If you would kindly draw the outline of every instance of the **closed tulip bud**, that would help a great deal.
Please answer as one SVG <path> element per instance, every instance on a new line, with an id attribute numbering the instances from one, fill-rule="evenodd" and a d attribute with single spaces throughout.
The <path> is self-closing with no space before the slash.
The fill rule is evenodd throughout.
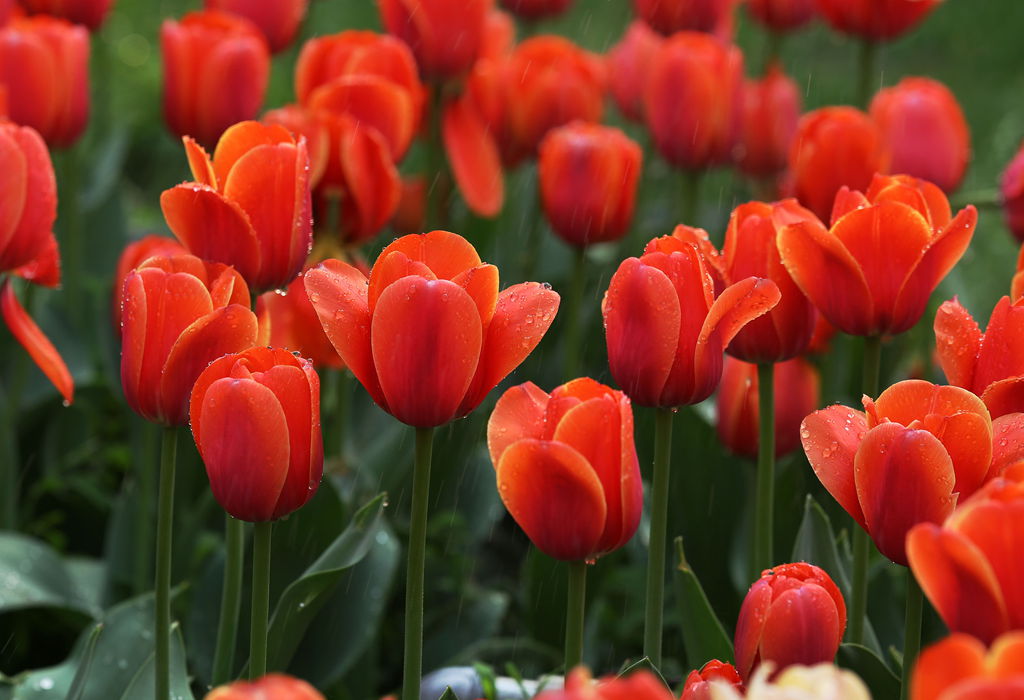
<path id="1" fill-rule="evenodd" d="M 763 25 L 777 32 L 788 32 L 799 28 L 804 25 L 816 15 L 814 0 L 748 0 L 747 5 L 748 12 Z"/>
<path id="2" fill-rule="evenodd" d="M 755 177 L 773 177 L 786 168 L 788 156 L 799 121 L 800 105 L 799 91 L 794 81 L 783 73 L 777 64 L 773 63 L 764 77 L 758 80 L 745 80 L 743 84 L 742 111 L 742 126 L 737 158 L 739 169 L 746 174 Z"/>
<path id="3" fill-rule="evenodd" d="M 358 268 L 330 259 L 305 274 L 307 292 L 326 333 L 339 355 L 378 405 L 404 423 L 417 427 L 435 427 L 467 414 L 536 347 L 552 322 L 560 299 L 549 287 L 531 282 L 515 285 L 498 294 L 498 268 L 483 263 L 470 243 L 453 232 L 437 231 L 399 238 L 382 251 L 367 278 Z"/>
<path id="4" fill-rule="evenodd" d="M 632 219 L 637 186 L 641 170 L 642 149 L 619 129 L 581 122 L 575 122 L 550 131 L 540 145 L 538 167 L 541 201 L 548 220 L 555 233 L 568 243 L 581 248 L 591 244 L 616 240 L 624 236 Z"/>
<path id="5" fill-rule="evenodd" d="M 68 147 L 77 140 L 87 124 L 89 109 L 89 35 L 85 28 L 60 19 L 44 16 L 16 18 L 0 29 L 0 93 L 6 93 L 7 118 L 16 123 L 34 128 L 50 146 Z"/>
<path id="6" fill-rule="evenodd" d="M 931 181 L 947 193 L 958 187 L 966 170 L 970 155 L 970 134 L 964 114 L 953 93 L 943 84 L 929 78 L 912 77 L 904 79 L 894 87 L 881 89 L 874 97 L 870 106 L 870 116 L 879 127 L 891 156 L 890 170 Z"/>
<path id="7" fill-rule="evenodd" d="M 189 254 L 168 258 L 152 257 L 127 275 L 122 290 L 122 332 L 121 379 L 126 398 L 131 408 L 148 420 L 171 426 L 187 423 L 189 394 L 198 376 L 211 361 L 227 353 L 239 352 L 253 346 L 257 338 L 257 320 L 250 308 L 249 292 L 242 277 L 233 269 L 220 263 L 205 262 Z"/>
<path id="8" fill-rule="evenodd" d="M 296 352 L 301 356 L 309 358 L 317 367 L 344 368 L 344 364 L 326 336 L 315 310 L 309 300 L 304 283 L 304 278 L 301 274 L 288 285 L 284 293 L 268 292 L 260 296 L 257 302 L 257 310 L 261 317 L 264 312 L 269 316 L 270 332 L 269 345 Z"/>
<path id="9" fill-rule="evenodd" d="M 510 11 L 525 19 L 533 21 L 562 14 L 571 6 L 573 0 L 502 0 L 502 4 Z"/>
<path id="10" fill-rule="evenodd" d="M 677 167 L 688 169 L 701 169 L 730 162 L 740 132 L 743 59 L 739 49 L 711 36 L 695 32 L 680 32 L 665 40 L 652 60 L 645 88 L 644 114 L 657 148 L 664 158 Z"/>
<path id="11" fill-rule="evenodd" d="M 1017 631 L 1004 634 L 994 640 L 990 648 L 969 634 L 953 634 L 925 649 L 918 658 L 911 679 L 910 700 L 1011 700 L 1024 696 L 1024 632 Z"/>
<path id="12" fill-rule="evenodd" d="M 22 7 L 31 14 L 43 14 L 64 19 L 75 24 L 85 25 L 91 32 L 99 29 L 109 12 L 114 0 L 19 0 Z"/>
<path id="13" fill-rule="evenodd" d="M 966 390 L 951 386 L 937 386 L 922 380 L 906 380 L 887 388 L 875 401 L 865 396 L 863 413 L 844 406 L 831 406 L 809 415 L 802 424 L 801 437 L 805 453 L 819 480 L 838 502 L 871 537 L 882 554 L 898 564 L 906 565 L 905 533 L 920 522 L 940 523 L 952 512 L 955 505 L 978 489 L 990 474 L 993 429 L 990 414 L 980 399 Z"/>
<path id="14" fill-rule="evenodd" d="M 165 20 L 161 29 L 164 76 L 163 108 L 165 120 L 172 133 L 181 136 L 190 136 L 206 147 L 212 147 L 231 124 L 255 118 L 263 101 L 269 76 L 270 60 L 266 41 L 258 29 L 246 19 L 214 10 L 188 13 L 181 21 Z"/>
<path id="15" fill-rule="evenodd" d="M 408 44 L 415 56 L 422 74 L 429 79 L 440 81 L 460 76 L 470 69 L 480 54 L 487 16 L 493 5 L 493 0 L 377 0 L 382 22 L 388 32 Z"/>
<path id="16" fill-rule="evenodd" d="M 759 415 L 757 365 L 726 357 L 717 399 L 717 433 L 722 442 L 732 453 L 755 458 L 758 453 Z M 781 457 L 800 446 L 800 426 L 803 419 L 819 406 L 820 380 L 815 366 L 802 358 L 795 358 L 775 364 L 773 370 L 775 386 L 785 387 L 784 391 L 774 392 L 775 457 Z"/>
<path id="17" fill-rule="evenodd" d="M 608 53 L 606 59 L 611 94 L 622 114 L 633 121 L 644 121 L 644 88 L 649 67 L 662 42 L 661 36 L 655 32 L 642 20 L 634 20 L 620 40 Z"/>
<path id="18" fill-rule="evenodd" d="M 743 683 L 735 668 L 730 664 L 715 659 L 710 661 L 699 670 L 692 670 L 685 681 L 680 700 L 712 700 L 712 684 L 726 684 L 743 693 Z"/>
<path id="19" fill-rule="evenodd" d="M 865 194 L 844 189 L 836 196 L 831 229 L 810 220 L 784 226 L 778 236 L 778 248 L 785 266 L 804 293 L 831 324 L 848 334 L 864 336 L 903 333 L 921 318 L 931 294 L 964 253 L 972 237 L 977 220 L 977 209 L 969 205 L 952 218 L 947 199 L 935 185 L 904 176 L 877 176 Z"/>
<path id="20" fill-rule="evenodd" d="M 655 30 L 666 36 L 685 30 L 703 32 L 712 32 L 719 27 L 733 8 L 733 0 L 633 0 L 635 13 Z"/>
<path id="21" fill-rule="evenodd" d="M 484 39 L 481 46 L 478 60 L 499 60 L 508 56 L 514 48 L 516 43 L 516 24 L 514 18 L 508 13 L 495 8 L 488 13 L 484 30 Z"/>
<path id="22" fill-rule="evenodd" d="M 938 5 L 940 0 L 816 0 L 818 12 L 835 31 L 869 40 L 888 40 L 900 36 L 922 21 Z"/>
<path id="23" fill-rule="evenodd" d="M 188 253 L 186 249 L 174 239 L 159 235 L 150 235 L 126 245 L 119 258 L 116 266 L 113 289 L 113 311 L 112 315 L 115 327 L 120 333 L 122 293 L 125 279 L 129 273 L 151 257 L 171 257 Z"/>
<path id="24" fill-rule="evenodd" d="M 603 700 L 674 700 L 674 696 L 666 687 L 664 681 L 649 671 L 643 670 L 632 673 L 626 676 L 611 676 L 594 681 L 585 667 L 580 666 L 570 672 L 567 676 L 564 689 L 545 691 L 535 696 L 536 700 L 592 700 L 596 698 Z"/>
<path id="25" fill-rule="evenodd" d="M 781 565 L 762 572 L 761 578 L 751 586 L 740 609 L 735 636 L 737 669 L 744 680 L 749 680 L 754 670 L 763 663 L 771 662 L 777 671 L 795 664 L 808 665 L 833 661 L 846 627 L 846 606 L 838 587 L 824 570 L 807 562 Z"/>
<path id="26" fill-rule="evenodd" d="M 302 680 L 274 672 L 254 681 L 239 681 L 213 689 L 210 693 L 206 695 L 205 700 L 324 700 L 323 696 L 309 684 Z"/>
<path id="27" fill-rule="evenodd" d="M 509 389 L 498 401 L 488 423 L 488 448 L 496 471 L 499 494 L 507 509 L 538 549 L 555 558 L 568 561 L 591 560 L 621 547 L 633 536 L 639 524 L 643 504 L 641 479 L 634 443 L 632 410 L 627 396 L 588 378 L 579 378 L 557 388 L 548 394 L 530 382 Z"/>
<path id="28" fill-rule="evenodd" d="M 1024 141 L 1017 153 L 1002 173 L 1000 183 L 1000 193 L 1004 218 L 1008 228 L 1018 241 L 1024 242 Z"/>
<path id="29" fill-rule="evenodd" d="M 205 0 L 205 9 L 219 10 L 243 17 L 253 23 L 263 34 L 272 52 L 277 53 L 291 44 L 307 10 L 308 0 Z"/>
<path id="30" fill-rule="evenodd" d="M 212 159 L 192 138 L 184 137 L 185 151 L 195 180 L 165 190 L 161 196 L 161 208 L 170 229 L 189 251 L 203 258 L 233 265 L 255 291 L 284 287 L 300 272 L 312 246 L 312 231 L 309 159 L 304 138 L 294 138 L 284 127 L 243 121 L 228 129 L 218 143 Z"/>
<path id="31" fill-rule="evenodd" d="M 635 403 L 647 406 L 670 407 L 698 403 L 713 394 L 721 377 L 724 349 L 740 328 L 777 305 L 780 297 L 778 287 L 771 280 L 749 277 L 729 286 L 716 295 L 715 284 L 703 255 L 694 244 L 672 236 L 651 240 L 641 258 L 627 258 L 612 277 L 602 305 L 610 368 L 617 383 Z"/>

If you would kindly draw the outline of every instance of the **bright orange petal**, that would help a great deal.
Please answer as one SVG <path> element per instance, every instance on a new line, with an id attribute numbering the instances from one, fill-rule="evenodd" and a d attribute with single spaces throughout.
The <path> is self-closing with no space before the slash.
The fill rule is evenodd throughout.
<path id="1" fill-rule="evenodd" d="M 927 648 L 921 653 L 913 670 L 910 700 L 940 700 L 945 692 L 959 682 L 971 678 L 985 675 L 985 646 L 972 636 L 965 634 L 954 634 Z"/>
<path id="2" fill-rule="evenodd" d="M 394 251 L 401 251 L 411 259 L 422 262 L 428 266 L 438 279 L 452 280 L 459 274 L 471 268 L 477 267 L 482 262 L 477 252 L 470 242 L 457 234 L 441 230 L 436 230 L 427 233 L 407 235 L 399 238 L 384 248 L 378 258 L 382 258 Z M 373 286 L 375 274 L 371 271 L 370 279 Z"/>
<path id="3" fill-rule="evenodd" d="M 196 182 L 218 190 L 218 181 L 210 157 L 199 143 L 189 136 L 183 136 L 182 139 L 190 169 Z"/>
<path id="4" fill-rule="evenodd" d="M 499 398 L 488 421 L 487 436 L 488 448 L 493 466 L 496 468 L 504 451 L 511 445 L 521 439 L 527 438 L 542 439 L 545 431 L 545 415 L 550 396 L 530 381 L 520 385 L 511 387 Z"/>
<path id="5" fill-rule="evenodd" d="M 258 146 L 294 143 L 294 139 L 285 127 L 274 124 L 266 124 L 255 121 L 241 121 L 229 127 L 218 140 L 215 150 L 212 164 L 216 175 L 216 181 L 222 185 L 225 183 L 231 170 L 239 159 Z"/>
<path id="6" fill-rule="evenodd" d="M 854 465 L 857 450 L 868 428 L 864 413 L 839 405 L 834 405 L 811 414 L 804 419 L 800 433 L 804 450 L 815 474 L 831 495 L 863 528 L 867 529 L 855 486 Z"/>
<path id="7" fill-rule="evenodd" d="M 955 298 L 943 303 L 937 311 L 934 323 L 934 331 L 936 338 L 936 354 L 940 365 L 950 384 L 974 390 L 974 377 L 982 341 L 982 334 L 976 322 L 968 311 Z"/>
<path id="8" fill-rule="evenodd" d="M 23 346 L 36 364 L 62 395 L 66 403 L 70 404 L 73 400 L 74 386 L 72 377 L 65 363 L 56 349 L 26 312 L 19 302 L 9 280 L 5 280 L 0 291 L 0 308 L 5 322 L 17 341 Z"/>
<path id="9" fill-rule="evenodd" d="M 460 191 L 470 209 L 480 216 L 493 217 L 499 213 L 503 205 L 504 193 L 504 184 L 500 153 L 496 141 L 466 96 L 446 104 L 443 115 L 442 132 L 449 163 Z"/>

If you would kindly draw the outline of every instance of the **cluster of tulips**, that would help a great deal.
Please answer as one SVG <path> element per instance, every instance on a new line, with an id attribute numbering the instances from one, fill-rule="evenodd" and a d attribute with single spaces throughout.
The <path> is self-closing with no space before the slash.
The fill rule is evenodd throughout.
<path id="1" fill-rule="evenodd" d="M 433 431 L 473 412 L 535 350 L 560 312 L 565 350 L 564 383 L 548 391 L 529 381 L 504 390 L 489 417 L 486 440 L 500 500 L 537 549 L 568 565 L 564 687 L 540 698 L 668 699 L 677 696 L 652 672 L 594 682 L 582 664 L 587 569 L 636 535 L 646 503 L 634 436 L 634 404 L 655 412 L 643 654 L 661 668 L 673 414 L 717 395 L 718 434 L 730 451 L 758 459 L 750 570 L 756 575 L 739 612 L 732 658 L 711 660 L 686 678 L 681 698 L 868 698 L 859 677 L 832 665 L 842 640 L 864 644 L 871 548 L 908 571 L 902 694 L 915 700 L 1020 697 L 1024 690 L 1024 311 L 1024 268 L 982 330 L 956 297 L 937 307 L 934 355 L 949 385 L 914 379 L 879 385 L 884 342 L 911 329 L 927 314 L 933 291 L 967 251 L 979 216 L 973 205 L 954 213 L 949 202 L 969 163 L 967 123 L 952 92 L 932 78 L 908 78 L 871 96 L 876 46 L 915 27 L 938 0 L 747 0 L 746 11 L 777 37 L 800 29 L 815 15 L 862 42 L 861 107 L 827 107 L 800 115 L 800 90 L 773 54 L 757 79 L 745 79 L 742 52 L 731 43 L 734 1 L 635 0 L 636 20 L 604 57 L 560 37 L 537 35 L 517 43 L 515 19 L 486 0 L 378 0 L 384 34 L 356 29 L 310 39 L 298 50 L 292 103 L 260 114 L 273 53 L 289 47 L 304 20 L 305 1 L 206 0 L 204 9 L 163 24 L 164 120 L 182 142 L 192 180 L 166 188 L 159 203 L 172 238 L 149 235 L 124 249 L 116 274 L 114 311 L 121 338 L 121 381 L 126 401 L 139 416 L 165 427 L 161 454 L 155 585 L 156 699 L 170 697 L 172 523 L 178 426 L 189 425 L 215 498 L 225 511 L 226 569 L 210 700 L 320 698 L 311 685 L 267 670 L 271 526 L 312 499 L 325 471 L 318 367 L 350 372 L 379 407 L 416 431 L 406 583 L 403 700 L 420 699 L 426 535 Z M 48 149 L 74 144 L 88 119 L 88 30 L 98 30 L 111 3 L 26 1 L 0 10 L 0 231 L 0 308 L 9 329 L 69 403 L 73 376 L 18 300 L 14 278 L 53 287 L 61 281 L 54 233 L 58 187 Z M 551 285 L 528 281 L 500 289 L 498 268 L 483 261 L 471 241 L 445 229 L 458 218 L 455 193 L 475 215 L 494 217 L 505 207 L 504 172 L 535 159 L 538 203 L 552 231 L 577 253 L 564 309 Z M 643 173 L 643 149 L 621 129 L 600 124 L 609 94 L 624 117 L 647 129 L 657 155 L 685 174 L 678 225 L 617 264 L 600 303 L 612 387 L 578 374 L 592 246 L 621 240 L 630 228 Z M 854 565 L 848 600 L 828 572 L 813 563 L 780 561 L 773 551 L 775 458 L 801 446 L 818 480 L 850 516 Z M 837 331 L 864 339 L 862 408 L 821 405 L 812 354 L 825 352 Z M 732 210 L 720 251 L 695 223 L 699 181 L 708 169 L 732 164 L 759 197 Z M 253 523 L 249 682 L 233 682 L 247 522 Z M 1010 231 L 1024 240 L 1024 149 L 1002 178 L 1002 202 Z M 918 657 L 924 596 L 953 633 Z M 502 0 L 525 23 L 564 11 L 570 0 Z M 386 229 L 413 232 L 393 240 L 368 266 L 357 247 Z M 419 139 L 427 170 L 403 180 L 401 162 Z M 538 239 L 523 240 L 532 277 Z"/>

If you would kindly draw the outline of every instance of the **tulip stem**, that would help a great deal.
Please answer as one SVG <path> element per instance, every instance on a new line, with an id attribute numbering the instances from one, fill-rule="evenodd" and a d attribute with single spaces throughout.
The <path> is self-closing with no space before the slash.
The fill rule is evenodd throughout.
<path id="1" fill-rule="evenodd" d="M 902 673 L 901 700 L 908 700 L 910 691 L 910 678 L 913 667 L 920 650 L 923 602 L 922 591 L 911 569 L 907 568 L 906 574 L 907 580 L 907 590 L 905 624 L 905 632 Z"/>
<path id="2" fill-rule="evenodd" d="M 867 109 L 873 92 L 877 71 L 878 43 L 867 38 L 860 44 L 857 102 L 862 109 Z"/>
<path id="3" fill-rule="evenodd" d="M 431 89 L 431 97 L 427 151 L 427 208 L 426 229 L 442 229 L 447 227 L 447 204 L 448 190 L 446 179 L 442 123 L 443 89 L 441 84 L 434 84 Z"/>
<path id="4" fill-rule="evenodd" d="M 757 365 L 758 391 L 759 431 L 755 517 L 756 529 L 754 538 L 752 575 L 755 579 L 761 571 L 770 568 L 773 564 L 773 522 L 775 450 L 774 405 L 774 363 L 762 363 Z"/>
<path id="5" fill-rule="evenodd" d="M 177 434 L 175 426 L 164 426 L 162 437 L 155 571 L 155 700 L 168 700 L 170 693 L 170 628 L 171 620 L 170 599 L 174 494 L 177 442 Z"/>
<path id="6" fill-rule="evenodd" d="M 419 700 L 422 671 L 423 608 L 426 537 L 432 445 L 434 428 L 417 428 L 413 485 L 407 564 L 403 685 L 402 700 Z"/>
<path id="7" fill-rule="evenodd" d="M 137 469 L 137 487 L 135 495 L 136 514 L 136 565 L 134 586 L 136 595 L 140 595 L 148 589 L 150 573 L 152 569 L 152 547 L 153 543 L 152 510 L 154 491 L 155 464 L 153 460 L 156 444 L 157 426 L 147 421 L 141 427 L 141 441 L 144 458 L 138 460 Z"/>
<path id="8" fill-rule="evenodd" d="M 575 251 L 569 298 L 569 304 L 566 324 L 564 370 L 565 378 L 575 378 L 579 373 L 581 345 L 580 346 L 582 319 L 582 299 L 585 287 L 586 269 L 585 248 L 580 248 Z"/>
<path id="9" fill-rule="evenodd" d="M 681 219 L 680 223 L 690 226 L 697 226 L 696 219 L 699 207 L 699 196 L 702 177 L 702 171 L 698 170 L 687 170 L 683 172 L 683 181 L 682 194 L 680 200 L 680 211 Z"/>
<path id="10" fill-rule="evenodd" d="M 881 340 L 879 336 L 869 336 L 864 338 L 862 386 L 863 393 L 873 398 L 877 398 L 879 384 L 881 355 Z"/>
<path id="11" fill-rule="evenodd" d="M 213 686 L 219 686 L 232 680 L 238 623 L 240 614 L 245 545 L 245 522 L 225 514 L 225 563 L 220 614 L 213 666 Z"/>
<path id="12" fill-rule="evenodd" d="M 257 679 L 266 674 L 267 664 L 267 647 L 270 592 L 270 568 L 272 521 L 253 523 L 253 563 L 249 676 L 251 680 Z"/>
<path id="13" fill-rule="evenodd" d="M 658 408 L 655 417 L 655 444 L 647 577 L 644 643 L 644 653 L 655 667 L 660 667 L 661 661 L 663 606 L 666 548 L 667 515 L 669 488 L 669 468 L 671 451 L 673 408 Z"/>
<path id="14" fill-rule="evenodd" d="M 565 642 L 565 674 L 568 675 L 571 670 L 582 663 L 586 586 L 587 563 L 582 560 L 568 562 L 568 579 Z"/>

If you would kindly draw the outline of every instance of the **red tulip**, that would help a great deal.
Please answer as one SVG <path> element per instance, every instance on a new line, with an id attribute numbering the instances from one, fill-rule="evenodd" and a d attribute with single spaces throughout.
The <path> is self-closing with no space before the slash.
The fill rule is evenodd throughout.
<path id="1" fill-rule="evenodd" d="M 941 523 L 959 499 L 966 498 L 983 484 L 990 470 L 992 451 L 992 421 L 982 401 L 966 390 L 950 386 L 937 386 L 922 380 L 906 380 L 889 387 L 875 400 L 864 397 L 865 414 L 837 404 L 808 415 L 801 427 L 802 444 L 815 474 L 840 505 L 869 533 L 882 554 L 900 565 L 907 562 L 904 544 L 907 531 L 919 522 Z"/>
<path id="2" fill-rule="evenodd" d="M 833 661 L 846 627 L 846 607 L 841 592 L 826 572 L 818 567 L 807 563 L 792 563 L 779 566 L 763 571 L 760 579 L 751 586 L 740 609 L 735 635 L 737 669 L 744 681 L 749 680 L 756 666 L 770 661 L 779 670 L 795 664 L 808 665 Z"/>
<path id="3" fill-rule="evenodd" d="M 52 146 L 69 146 L 77 140 L 86 126 L 89 110 L 89 35 L 84 27 L 74 25 L 64 20 L 43 16 L 16 18 L 0 29 L 0 93 L 6 93 L 7 116 L 15 123 L 32 127 Z"/>
<path id="4" fill-rule="evenodd" d="M 748 0 L 747 7 L 750 14 L 765 26 L 777 32 L 787 32 L 792 31 L 804 25 L 816 15 L 814 0 Z"/>
<path id="5" fill-rule="evenodd" d="M 239 352 L 253 346 L 257 339 L 257 320 L 249 307 L 250 299 L 244 280 L 234 269 L 220 263 L 205 262 L 188 254 L 169 258 L 149 258 L 125 278 L 122 295 L 122 340 L 121 379 L 126 398 L 132 409 L 147 419 L 167 425 L 181 425 L 187 421 L 189 393 L 198 376 L 211 361 L 227 353 Z"/>
<path id="6" fill-rule="evenodd" d="M 902 333 L 914 325 L 922 315 L 933 290 L 962 256 L 972 237 L 977 218 L 977 209 L 969 205 L 952 218 L 948 202 L 940 190 L 929 183 L 904 176 L 876 177 L 865 195 L 843 188 L 836 197 L 830 230 L 811 220 L 785 226 L 779 233 L 778 248 L 784 264 L 798 285 L 828 321 L 846 333 L 864 336 Z"/>
<path id="7" fill-rule="evenodd" d="M 717 433 L 722 442 L 732 453 L 750 457 L 758 456 L 759 415 L 757 366 L 727 356 L 717 397 Z M 810 362 L 800 357 L 773 364 L 774 385 L 783 389 L 774 393 L 775 457 L 781 457 L 800 446 L 799 432 L 802 420 L 819 405 L 820 381 L 817 370 Z"/>
<path id="8" fill-rule="evenodd" d="M 99 29 L 109 12 L 114 0 L 19 0 L 26 11 L 32 14 L 42 14 L 64 19 L 72 23 L 84 25 L 91 31 L 95 31 Z"/>
<path id="9" fill-rule="evenodd" d="M 203 0 L 206 9 L 223 11 L 246 18 L 262 32 L 272 52 L 277 53 L 291 44 L 307 10 L 308 0 Z"/>
<path id="10" fill-rule="evenodd" d="M 317 367 L 343 368 L 344 364 L 325 334 L 315 310 L 309 300 L 304 283 L 304 276 L 300 274 L 288 286 L 285 293 L 267 292 L 260 296 L 257 303 L 257 311 L 261 314 L 266 313 L 269 318 L 270 332 L 269 345 L 298 353 L 304 357 L 308 357 Z"/>
<path id="11" fill-rule="evenodd" d="M 152 257 L 172 257 L 189 252 L 174 239 L 159 235 L 150 235 L 126 245 L 119 258 L 116 266 L 113 289 L 113 310 L 112 315 L 115 327 L 119 331 L 121 324 L 121 304 L 124 282 L 128 274 L 142 263 Z"/>
<path id="12" fill-rule="evenodd" d="M 671 235 L 651 240 L 641 258 L 627 258 L 613 275 L 602 305 L 610 367 L 613 377 L 635 403 L 647 406 L 671 407 L 701 402 L 713 393 L 721 377 L 723 350 L 742 327 L 777 304 L 781 295 L 778 288 L 771 280 L 748 277 L 726 288 L 716 298 L 714 284 L 704 257 L 695 245 Z"/>
<path id="13" fill-rule="evenodd" d="M 661 36 L 655 32 L 642 20 L 634 20 L 620 41 L 607 53 L 606 60 L 611 94 L 623 115 L 634 121 L 642 121 L 644 117 L 644 87 L 650 65 L 662 42 Z"/>
<path id="14" fill-rule="evenodd" d="M 968 633 L 988 643 L 1007 631 L 1024 629 L 1024 571 L 1019 553 L 1024 545 L 1024 465 L 1018 464 L 992 480 L 942 524 L 924 523 L 913 528 L 907 538 L 907 549 L 911 568 L 926 595 L 951 631 Z"/>
<path id="15" fill-rule="evenodd" d="M 572 0 L 502 0 L 502 4 L 510 11 L 528 20 L 536 20 L 561 14 L 565 12 L 572 4 Z"/>
<path id="16" fill-rule="evenodd" d="M 580 247 L 595 243 L 617 240 L 625 235 L 632 219 L 636 192 L 641 170 L 642 149 L 621 131 L 615 128 L 581 122 L 574 123 L 549 131 L 539 148 L 538 172 L 541 201 L 548 220 L 554 232 L 569 244 Z"/>
<path id="17" fill-rule="evenodd" d="M 401 187 L 401 197 L 392 221 L 392 227 L 396 233 L 404 235 L 421 232 L 425 225 L 427 202 L 427 185 L 426 178 L 421 175 L 403 179 Z"/>
<path id="18" fill-rule="evenodd" d="M 743 60 L 739 49 L 711 36 L 695 32 L 680 32 L 665 40 L 652 59 L 645 87 L 644 114 L 659 152 L 674 166 L 689 169 L 702 169 L 730 161 L 740 130 Z"/>
<path id="19" fill-rule="evenodd" d="M 536 347 L 553 320 L 560 298 L 546 286 L 531 282 L 518 284 L 498 294 L 498 269 L 481 261 L 474 248 L 462 237 L 444 230 L 399 238 L 382 251 L 368 278 L 358 269 L 336 260 L 329 260 L 305 274 L 306 288 L 326 333 L 340 356 L 378 405 L 404 423 L 418 427 L 440 426 L 468 413 Z"/>
<path id="20" fill-rule="evenodd" d="M 724 663 L 716 659 L 708 662 L 698 671 L 694 670 L 690 672 L 685 681 L 680 700 L 713 700 L 711 687 L 713 681 L 729 684 L 741 693 L 743 692 L 743 683 L 735 668 L 730 663 Z"/>
<path id="21" fill-rule="evenodd" d="M 816 0 L 817 8 L 822 17 L 837 31 L 870 40 L 892 39 L 908 31 L 925 18 L 938 4 L 940 0 Z"/>
<path id="22" fill-rule="evenodd" d="M 324 700 L 323 696 L 315 689 L 305 681 L 281 674 L 273 673 L 254 681 L 239 681 L 213 689 L 210 693 L 206 695 L 205 700 Z"/>
<path id="23" fill-rule="evenodd" d="M 1024 141 L 1017 153 L 1002 173 L 1000 184 L 1000 190 L 1004 217 L 1008 228 L 1018 241 L 1024 241 Z"/>
<path id="24" fill-rule="evenodd" d="M 986 649 L 984 644 L 967 634 L 953 634 L 925 649 L 918 658 L 912 674 L 910 700 L 1013 700 L 1024 697 L 1024 632 L 1010 632 L 994 640 L 990 649 Z"/>
<path id="25" fill-rule="evenodd" d="M 377 0 L 383 24 L 389 33 L 403 40 L 413 50 L 423 75 L 439 81 L 460 76 L 470 69 L 480 53 L 488 13 L 493 5 L 493 0 Z"/>
<path id="26" fill-rule="evenodd" d="M 286 128 L 298 142 L 300 136 L 305 138 L 309 161 L 309 179 L 311 189 L 316 189 L 325 173 L 331 153 L 330 134 L 328 120 L 321 114 L 304 108 L 296 104 L 290 104 L 266 112 L 260 121 L 265 124 L 275 124 Z"/>
<path id="27" fill-rule="evenodd" d="M 168 128 L 178 136 L 190 136 L 210 148 L 232 124 L 255 117 L 261 106 L 268 81 L 270 62 L 266 40 L 254 24 L 240 17 L 211 9 L 187 14 L 179 21 L 165 20 L 161 29 L 164 75 L 163 110 Z"/>
<path id="28" fill-rule="evenodd" d="M 218 143 L 213 159 L 191 138 L 184 137 L 185 149 L 195 182 L 182 183 L 162 193 L 161 206 L 169 227 L 186 248 L 204 258 L 234 265 L 253 289 L 261 291 L 286 286 L 301 270 L 312 245 L 311 205 L 309 183 L 309 162 L 304 138 L 295 139 L 284 127 L 243 121 L 228 129 Z"/>
<path id="29" fill-rule="evenodd" d="M 1 26 L 7 23 L 15 10 L 15 0 L 0 0 L 0 26 Z M 0 115 L 4 114 L 4 110 L 0 108 Z"/>
<path id="30" fill-rule="evenodd" d="M 733 0 L 633 0 L 635 13 L 654 29 L 664 35 L 668 36 L 684 30 L 704 32 L 712 32 L 722 24 L 728 14 L 732 12 Z"/>
<path id="31" fill-rule="evenodd" d="M 644 670 L 635 672 L 626 676 L 610 676 L 594 682 L 586 668 L 580 666 L 570 672 L 567 676 L 564 689 L 545 691 L 535 696 L 535 700 L 674 700 L 674 696 L 666 687 L 663 681 L 654 674 Z"/>
<path id="32" fill-rule="evenodd" d="M 863 190 L 868 187 L 874 174 L 888 171 L 890 157 L 880 130 L 866 114 L 852 107 L 826 107 L 806 113 L 800 120 L 789 154 L 789 162 L 794 193 L 798 200 L 823 220 L 828 220 L 836 193 L 844 186 L 856 190 Z"/>
<path id="33" fill-rule="evenodd" d="M 758 80 L 745 80 L 743 84 L 741 137 L 739 143 L 738 165 L 741 172 L 754 177 L 773 177 L 786 168 L 788 156 L 796 132 L 800 111 L 800 94 L 795 82 L 783 73 L 777 63 L 772 63 L 764 77 Z"/>
<path id="34" fill-rule="evenodd" d="M 880 129 L 891 156 L 891 170 L 931 181 L 948 193 L 958 188 L 966 170 L 970 155 L 970 135 L 965 117 L 953 93 L 943 84 L 929 78 L 912 77 L 904 79 L 896 86 L 879 90 L 870 104 L 870 115 Z"/>
<path id="35" fill-rule="evenodd" d="M 631 539 L 639 524 L 643 503 L 640 473 L 634 443 L 632 410 L 627 396 L 586 377 L 562 385 L 548 394 L 530 382 L 510 388 L 498 401 L 488 423 L 488 449 L 497 474 L 498 491 L 506 508 L 538 549 L 559 560 L 590 560 L 619 548 Z"/>

